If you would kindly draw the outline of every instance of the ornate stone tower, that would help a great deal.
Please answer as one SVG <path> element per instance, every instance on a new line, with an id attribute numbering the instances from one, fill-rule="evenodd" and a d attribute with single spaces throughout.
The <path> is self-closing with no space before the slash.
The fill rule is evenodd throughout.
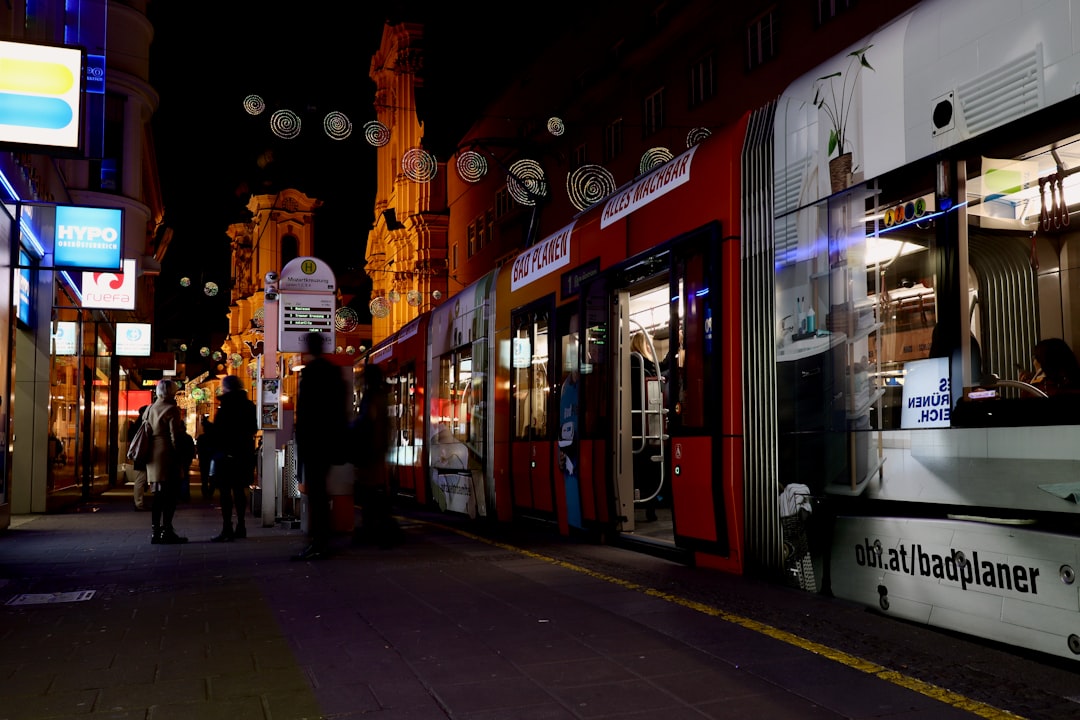
<path id="1" fill-rule="evenodd" d="M 230 357 L 237 353 L 248 363 L 254 355 L 261 353 L 264 276 L 269 270 L 279 272 L 286 263 L 297 257 L 313 255 L 314 241 L 313 213 L 322 203 L 293 188 L 275 194 L 253 195 L 247 206 L 252 215 L 251 221 L 230 225 L 226 232 L 231 240 L 233 277 L 229 318 L 229 334 L 225 347 Z"/>
<path id="2" fill-rule="evenodd" d="M 444 166 L 423 148 L 424 126 L 416 115 L 416 90 L 423 85 L 422 25 L 404 23 L 384 26 L 380 48 L 372 59 L 370 76 L 376 84 L 375 107 L 377 118 L 385 130 L 377 154 L 377 186 L 373 228 L 369 234 L 366 251 L 366 272 L 372 279 L 372 343 L 376 344 L 425 311 L 446 298 L 448 215 Z"/>

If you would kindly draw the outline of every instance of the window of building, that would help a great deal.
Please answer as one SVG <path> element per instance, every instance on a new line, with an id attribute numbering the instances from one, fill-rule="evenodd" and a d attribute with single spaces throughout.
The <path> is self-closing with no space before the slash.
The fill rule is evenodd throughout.
<path id="1" fill-rule="evenodd" d="M 496 195 L 495 199 L 496 203 L 495 209 L 496 213 L 496 218 L 500 218 L 507 214 L 514 209 L 514 203 L 505 185 L 496 191 Z"/>
<path id="2" fill-rule="evenodd" d="M 572 170 L 588 164 L 587 151 L 587 147 L 585 143 L 583 143 L 574 148 L 572 159 Z"/>
<path id="3" fill-rule="evenodd" d="M 649 95 L 644 99 L 643 114 L 643 137 L 649 137 L 664 128 L 664 89 L 660 88 Z"/>
<path id="4" fill-rule="evenodd" d="M 470 258 L 478 251 L 477 244 L 476 222 L 468 224 L 466 233 L 467 241 L 467 254 Z"/>
<path id="5" fill-rule="evenodd" d="M 603 160 L 606 162 L 611 160 L 618 156 L 621 152 L 623 147 L 623 120 L 619 118 L 608 124 L 604 129 L 604 137 Z"/>
<path id="6" fill-rule="evenodd" d="M 714 96 L 716 92 L 715 75 L 715 53 L 709 52 L 691 65 L 690 70 L 690 79 L 689 104 L 691 108 L 696 107 Z"/>
<path id="7" fill-rule="evenodd" d="M 105 98 L 103 148 L 103 158 L 90 162 L 94 172 L 91 182 L 98 191 L 120 193 L 124 182 L 121 173 L 123 165 L 124 145 L 124 122 L 126 97 L 115 93 L 108 93 Z"/>
<path id="8" fill-rule="evenodd" d="M 777 53 L 776 34 L 776 24 L 775 9 L 770 9 L 751 22 L 747 27 L 747 70 L 752 70 L 775 57 Z"/>
<path id="9" fill-rule="evenodd" d="M 817 0 L 817 5 L 816 24 L 821 25 L 831 20 L 840 14 L 852 8 L 855 4 L 855 0 Z"/>
<path id="10" fill-rule="evenodd" d="M 451 248 L 451 270 L 455 272 L 458 268 L 458 245 L 454 244 Z"/>

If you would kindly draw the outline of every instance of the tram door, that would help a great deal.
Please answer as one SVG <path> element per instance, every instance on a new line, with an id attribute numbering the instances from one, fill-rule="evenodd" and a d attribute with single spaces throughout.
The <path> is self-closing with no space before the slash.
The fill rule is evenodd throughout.
<path id="1" fill-rule="evenodd" d="M 668 276 L 665 272 L 618 291 L 615 296 L 616 358 L 614 369 L 615 435 L 614 439 L 616 491 L 622 531 L 657 541 L 674 542 L 670 467 L 671 442 L 668 427 L 670 349 L 672 345 L 672 327 L 677 327 L 677 308 L 674 326 Z"/>

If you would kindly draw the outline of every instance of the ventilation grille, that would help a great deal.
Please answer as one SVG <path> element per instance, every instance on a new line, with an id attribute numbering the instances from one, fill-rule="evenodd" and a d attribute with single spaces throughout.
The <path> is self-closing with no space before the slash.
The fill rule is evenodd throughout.
<path id="1" fill-rule="evenodd" d="M 974 136 L 1038 110 L 1043 104 L 1041 45 L 1036 49 L 1005 65 L 957 87 L 956 96 L 959 101 L 969 136 Z"/>

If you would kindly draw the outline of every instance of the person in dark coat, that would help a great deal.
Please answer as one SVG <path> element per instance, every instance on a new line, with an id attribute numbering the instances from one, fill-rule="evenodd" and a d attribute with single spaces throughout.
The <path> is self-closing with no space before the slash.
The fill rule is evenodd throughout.
<path id="1" fill-rule="evenodd" d="M 212 500 L 214 489 L 211 483 L 210 473 L 211 465 L 214 454 L 213 422 L 205 414 L 201 420 L 201 431 L 196 440 L 196 453 L 199 463 L 202 496 L 204 500 Z"/>
<path id="2" fill-rule="evenodd" d="M 254 470 L 254 437 L 258 429 L 256 406 L 245 393 L 241 379 L 233 374 L 223 378 L 219 407 L 214 423 L 213 441 L 215 450 L 212 460 L 213 470 L 212 480 L 221 493 L 222 530 L 210 542 L 224 542 L 246 537 L 245 513 L 246 501 L 246 491 L 252 482 Z M 235 529 L 232 523 L 234 508 L 236 516 Z"/>
<path id="3" fill-rule="evenodd" d="M 344 462 L 350 398 L 342 370 L 323 356 L 323 332 L 309 332 L 304 337 L 306 352 L 300 378 L 294 420 L 296 443 L 303 488 L 308 500 L 308 532 L 311 543 L 292 558 L 296 560 L 320 559 L 327 556 L 332 529 L 327 480 L 331 464 Z"/>
<path id="4" fill-rule="evenodd" d="M 156 400 L 145 413 L 145 418 L 153 437 L 153 451 L 147 466 L 148 482 L 154 493 L 152 504 L 152 544 L 172 544 L 187 543 L 187 538 L 178 535 L 172 526 L 180 491 L 180 484 L 187 481 L 181 447 L 186 433 L 180 410 L 175 401 L 177 386 L 174 380 L 162 379 L 156 386 Z"/>

